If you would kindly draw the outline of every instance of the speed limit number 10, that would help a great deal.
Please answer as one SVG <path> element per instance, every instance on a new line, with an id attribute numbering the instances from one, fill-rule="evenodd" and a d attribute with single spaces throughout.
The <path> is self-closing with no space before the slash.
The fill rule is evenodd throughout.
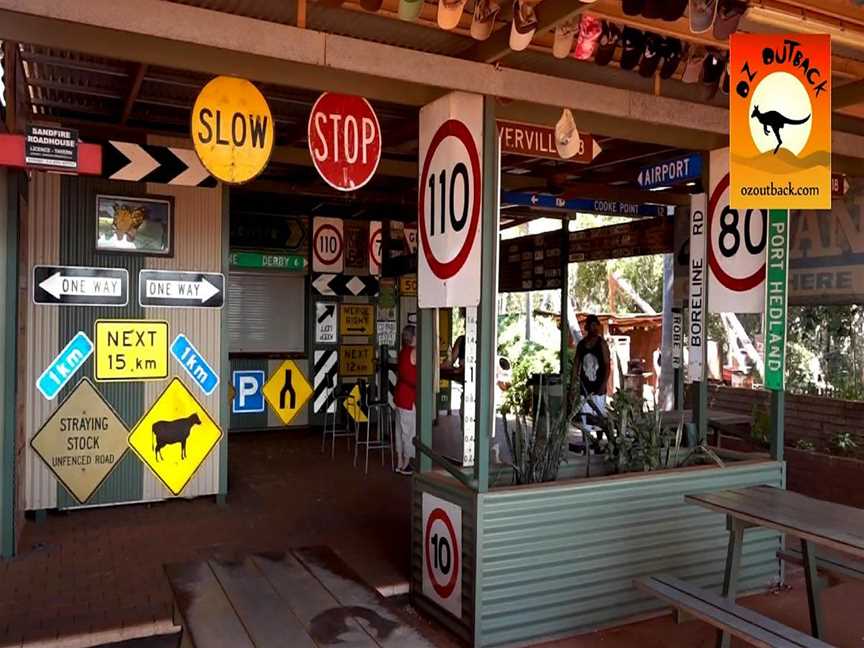
<path id="1" fill-rule="evenodd" d="M 455 504 L 424 492 L 422 505 L 423 511 L 423 594 L 436 603 L 456 616 L 461 618 L 461 571 L 462 567 L 461 544 L 461 508 Z"/>

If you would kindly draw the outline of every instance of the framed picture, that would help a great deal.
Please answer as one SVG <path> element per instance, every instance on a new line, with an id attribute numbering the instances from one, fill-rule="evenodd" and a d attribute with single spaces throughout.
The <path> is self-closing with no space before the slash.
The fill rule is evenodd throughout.
<path id="1" fill-rule="evenodd" d="M 104 195 L 100 194 L 96 196 L 97 233 L 96 252 L 120 252 L 159 256 L 173 256 L 173 197 L 156 197 Z"/>

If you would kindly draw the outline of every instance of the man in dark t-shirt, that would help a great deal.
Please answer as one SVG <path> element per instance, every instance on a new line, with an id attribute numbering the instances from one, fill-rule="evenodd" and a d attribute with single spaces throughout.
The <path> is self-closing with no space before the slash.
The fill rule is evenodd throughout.
<path id="1" fill-rule="evenodd" d="M 595 315 L 589 315 L 586 319 L 586 336 L 577 344 L 571 381 L 571 393 L 573 398 L 584 399 L 585 403 L 580 411 L 584 414 L 591 414 L 599 416 L 605 415 L 606 403 L 607 383 L 611 364 L 609 347 L 602 335 L 602 328 L 599 318 Z"/>

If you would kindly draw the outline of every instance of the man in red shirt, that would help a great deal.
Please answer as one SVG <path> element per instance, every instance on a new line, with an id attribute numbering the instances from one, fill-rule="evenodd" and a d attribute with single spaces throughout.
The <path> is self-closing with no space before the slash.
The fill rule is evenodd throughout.
<path id="1" fill-rule="evenodd" d="M 414 440 L 416 433 L 416 415 L 415 411 L 416 389 L 416 330 L 414 325 L 406 325 L 402 331 L 401 348 L 398 359 L 398 378 L 394 395 L 394 402 L 396 410 L 396 437 L 397 465 L 396 472 L 410 476 L 413 472 L 413 460 L 415 455 Z"/>

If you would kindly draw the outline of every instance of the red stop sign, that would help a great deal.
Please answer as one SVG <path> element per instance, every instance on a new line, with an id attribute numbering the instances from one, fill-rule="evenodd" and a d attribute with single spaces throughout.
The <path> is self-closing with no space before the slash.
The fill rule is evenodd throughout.
<path id="1" fill-rule="evenodd" d="M 363 97 L 325 92 L 318 98 L 311 111 L 308 126 L 308 140 L 311 157 L 318 172 L 329 185 L 340 191 L 352 191 L 363 187 L 374 175 L 381 157 L 381 134 L 379 122 L 369 102 Z"/>

